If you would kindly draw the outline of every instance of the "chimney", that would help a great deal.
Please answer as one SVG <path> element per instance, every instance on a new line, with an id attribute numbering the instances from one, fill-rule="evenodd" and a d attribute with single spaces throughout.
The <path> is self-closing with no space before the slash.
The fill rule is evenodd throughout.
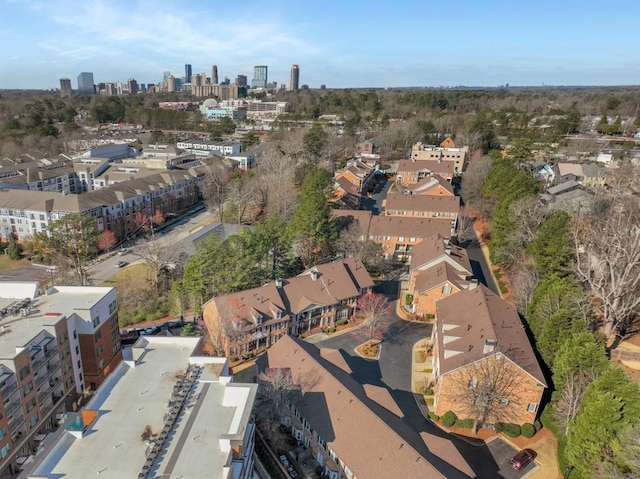
<path id="1" fill-rule="evenodd" d="M 277 277 L 275 281 L 275 285 L 277 288 L 281 288 L 283 287 L 283 283 L 282 279 L 278 278 Z"/>
<path id="2" fill-rule="evenodd" d="M 445 253 L 450 256 L 451 254 L 451 247 L 448 243 L 447 246 L 445 248 Z"/>
<path id="3" fill-rule="evenodd" d="M 469 285 L 468 289 L 471 290 L 473 290 L 477 288 L 479 283 L 477 278 L 472 278 Z"/>
<path id="4" fill-rule="evenodd" d="M 316 268 L 312 269 L 310 273 L 311 275 L 312 280 L 315 281 L 319 278 L 319 273 Z"/>
<path id="5" fill-rule="evenodd" d="M 485 339 L 485 344 L 483 350 L 483 354 L 487 354 L 493 352 L 495 349 L 497 345 L 497 341 L 495 340 Z"/>

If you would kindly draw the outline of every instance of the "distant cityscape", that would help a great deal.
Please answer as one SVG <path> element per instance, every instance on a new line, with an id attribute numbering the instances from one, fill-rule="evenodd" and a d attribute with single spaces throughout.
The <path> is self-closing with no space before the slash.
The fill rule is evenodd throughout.
<path id="1" fill-rule="evenodd" d="M 217 65 L 213 65 L 210 74 L 206 72 L 193 73 L 192 64 L 186 63 L 184 67 L 184 74 L 180 76 L 170 71 L 164 71 L 162 80 L 157 83 L 140 83 L 134 78 L 130 78 L 125 82 L 120 81 L 95 83 L 93 72 L 81 72 L 77 77 L 77 89 L 73 89 L 71 79 L 66 77 L 60 79 L 60 94 L 61 98 L 70 97 L 75 93 L 79 95 L 122 95 L 144 93 L 170 93 L 179 92 L 190 93 L 196 97 L 207 97 L 216 96 L 222 100 L 233 99 L 246 96 L 247 89 L 258 90 L 296 91 L 309 88 L 307 84 L 300 85 L 300 67 L 297 63 L 291 66 L 290 77 L 288 83 L 280 83 L 276 81 L 269 81 L 267 65 L 254 65 L 254 73 L 250 83 L 247 75 L 238 74 L 233 82 L 227 77 L 220 81 Z M 326 85 L 321 85 L 320 89 L 325 89 Z"/>

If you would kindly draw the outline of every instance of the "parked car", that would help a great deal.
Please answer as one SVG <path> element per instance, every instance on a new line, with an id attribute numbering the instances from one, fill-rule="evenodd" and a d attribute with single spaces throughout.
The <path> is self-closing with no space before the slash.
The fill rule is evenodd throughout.
<path id="1" fill-rule="evenodd" d="M 531 449 L 524 449 L 519 452 L 510 460 L 510 464 L 514 469 L 519 470 L 525 467 L 533 461 L 537 455 L 536 452 Z"/>
<path id="2" fill-rule="evenodd" d="M 128 251 L 128 249 L 126 248 L 121 248 L 119 252 L 118 251 L 118 255 L 123 255 L 127 253 Z"/>
<path id="3" fill-rule="evenodd" d="M 124 261 L 118 261 L 115 265 L 116 268 L 121 268 L 125 267 L 128 263 Z"/>

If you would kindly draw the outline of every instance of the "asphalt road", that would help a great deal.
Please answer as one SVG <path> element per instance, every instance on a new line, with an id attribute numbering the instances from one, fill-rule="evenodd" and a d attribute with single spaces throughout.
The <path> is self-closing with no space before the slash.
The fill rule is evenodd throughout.
<path id="1" fill-rule="evenodd" d="M 423 432 L 450 439 L 475 473 L 475 477 L 482 479 L 515 479 L 523 476 L 532 466 L 519 473 L 508 466 L 508 462 L 515 452 L 508 448 L 498 447 L 498 442 L 492 449 L 483 443 L 461 438 L 446 433 L 426 419 L 416 403 L 416 395 L 411 392 L 412 346 L 418 341 L 430 336 L 432 325 L 405 321 L 398 317 L 395 312 L 398 285 L 396 281 L 382 282 L 376 291 L 388 295 L 393 300 L 392 311 L 387 317 L 379 361 L 364 360 L 355 354 L 354 348 L 363 342 L 363 337 L 355 331 L 317 343 L 317 347 L 343 350 L 343 354 L 352 371 L 351 375 L 359 384 L 370 384 L 387 388 L 390 394 L 403 414 L 402 422 L 417 434 Z"/>

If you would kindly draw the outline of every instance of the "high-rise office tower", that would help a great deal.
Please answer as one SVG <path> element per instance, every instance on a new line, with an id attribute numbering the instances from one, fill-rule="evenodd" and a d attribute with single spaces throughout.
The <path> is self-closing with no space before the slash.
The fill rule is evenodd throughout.
<path id="1" fill-rule="evenodd" d="M 202 72 L 203 73 L 196 74 L 192 76 L 192 85 L 197 86 L 202 86 L 206 84 L 206 73 Z"/>
<path id="2" fill-rule="evenodd" d="M 254 77 L 252 81 L 252 88 L 266 88 L 267 84 L 268 76 L 268 67 L 265 65 L 260 65 L 258 66 L 254 66 Z"/>
<path id="3" fill-rule="evenodd" d="M 293 64 L 291 68 L 290 79 L 288 89 L 290 91 L 297 91 L 299 88 L 299 65 L 295 64 Z"/>
<path id="4" fill-rule="evenodd" d="M 71 81 L 69 78 L 61 78 L 60 81 L 60 86 L 61 98 L 70 97 L 72 96 L 72 92 Z"/>
<path id="5" fill-rule="evenodd" d="M 185 64 L 185 82 L 187 83 L 191 83 L 192 71 L 192 65 L 190 64 Z"/>
<path id="6" fill-rule="evenodd" d="M 166 82 L 170 74 L 171 74 L 170 71 L 164 71 L 163 76 L 163 81 Z"/>
<path id="7" fill-rule="evenodd" d="M 247 86 L 247 76 L 245 75 L 237 75 L 236 79 L 235 80 L 235 84 L 240 87 L 244 87 Z"/>
<path id="8" fill-rule="evenodd" d="M 78 90 L 79 94 L 90 95 L 95 94 L 93 73 L 89 72 L 81 72 L 78 77 Z"/>
<path id="9" fill-rule="evenodd" d="M 167 79 L 167 92 L 176 92 L 176 80 L 174 76 L 173 75 L 169 75 Z"/>
<path id="10" fill-rule="evenodd" d="M 218 76 L 218 70 L 217 65 L 213 65 L 212 68 L 211 80 L 211 84 L 217 84 L 219 83 Z"/>
<path id="11" fill-rule="evenodd" d="M 130 94 L 137 94 L 139 91 L 139 86 L 136 80 L 132 78 L 129 78 L 127 82 L 128 89 Z"/>

